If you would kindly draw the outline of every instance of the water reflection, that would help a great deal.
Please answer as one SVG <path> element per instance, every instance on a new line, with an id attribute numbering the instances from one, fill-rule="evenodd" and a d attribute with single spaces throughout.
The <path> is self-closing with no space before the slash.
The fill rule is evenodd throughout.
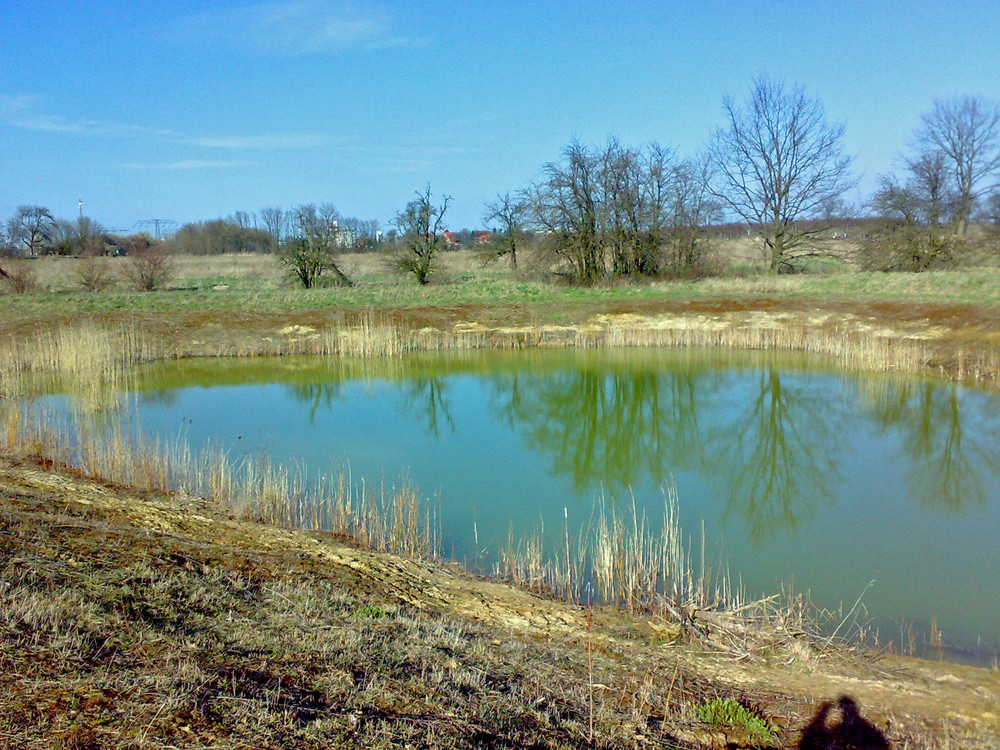
<path id="1" fill-rule="evenodd" d="M 333 379 L 314 382 L 302 382 L 289 384 L 287 388 L 289 393 L 293 398 L 307 406 L 309 419 L 311 423 L 315 422 L 317 414 L 323 409 L 330 409 L 335 402 L 343 399 L 343 381 L 339 379 Z"/>
<path id="2" fill-rule="evenodd" d="M 966 503 L 984 504 L 987 496 L 984 475 L 993 482 L 1000 471 L 1000 454 L 997 449 L 1000 433 L 995 398 L 989 398 L 992 408 L 977 411 L 973 425 L 964 413 L 959 388 L 953 384 L 896 381 L 892 383 L 876 383 L 870 394 L 870 417 L 883 433 L 896 432 L 900 437 L 900 458 L 908 466 L 907 483 L 910 491 L 924 509 L 958 510 Z"/>
<path id="3" fill-rule="evenodd" d="M 784 378 L 778 369 L 772 367 L 758 374 L 755 389 L 748 386 L 745 401 L 721 414 L 721 423 L 714 432 L 706 459 L 718 488 L 728 496 L 727 515 L 738 514 L 745 519 L 752 539 L 759 541 L 769 533 L 785 528 L 793 528 L 819 504 L 832 500 L 831 490 L 838 477 L 838 466 L 835 460 L 845 428 L 841 403 L 818 392 L 813 381 L 801 378 Z"/>
<path id="4" fill-rule="evenodd" d="M 485 392 L 491 417 L 517 434 L 528 451 L 545 459 L 551 474 L 562 477 L 582 496 L 601 490 L 620 498 L 637 483 L 657 484 L 679 472 L 698 472 L 726 502 L 725 516 L 742 518 L 751 537 L 758 541 L 810 518 L 821 505 L 834 502 L 834 489 L 844 480 L 844 457 L 859 434 L 886 437 L 900 455 L 880 458 L 904 464 L 908 493 L 922 508 L 957 511 L 969 503 L 982 504 L 1000 477 L 1000 401 L 996 394 L 958 389 L 954 385 L 915 379 L 835 375 L 815 361 L 766 355 L 692 353 L 628 352 L 465 353 L 446 358 L 417 357 L 404 362 L 309 359 L 278 364 L 240 361 L 211 375 L 200 363 L 185 381 L 183 366 L 172 366 L 171 380 L 181 384 L 285 382 L 289 396 L 303 404 L 311 421 L 343 400 L 345 382 L 391 382 L 400 416 L 418 423 L 435 439 L 456 432 L 463 415 L 454 398 L 456 378 L 474 375 Z M 163 376 L 150 370 L 147 393 L 168 402 L 173 389 L 165 387 Z"/>
<path id="5" fill-rule="evenodd" d="M 490 380 L 493 408 L 497 416 L 522 436 L 528 448 L 548 457 L 554 473 L 570 477 L 575 490 L 589 490 L 599 485 L 612 490 L 611 495 L 645 477 L 662 478 L 674 466 L 697 461 L 703 454 L 695 404 L 695 382 L 692 376 L 663 377 L 649 371 L 608 373 L 588 369 L 553 373 L 496 377 Z"/>
<path id="6" fill-rule="evenodd" d="M 426 431 L 436 438 L 440 436 L 441 428 L 446 427 L 451 433 L 456 429 L 449 398 L 450 384 L 448 377 L 416 377 L 405 381 L 401 392 L 403 412 L 424 424 Z"/>

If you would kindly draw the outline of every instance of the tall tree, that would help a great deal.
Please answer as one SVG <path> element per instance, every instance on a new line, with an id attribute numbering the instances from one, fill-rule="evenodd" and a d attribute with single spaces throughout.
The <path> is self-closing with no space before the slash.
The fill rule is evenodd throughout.
<path id="1" fill-rule="evenodd" d="M 563 152 L 563 162 L 550 162 L 542 168 L 542 181 L 530 188 L 533 215 L 536 226 L 555 241 L 555 252 L 569 263 L 576 282 L 593 283 L 605 275 L 604 253 L 599 241 L 598 222 L 600 159 L 592 150 L 574 140 Z"/>
<path id="2" fill-rule="evenodd" d="M 828 122 L 821 101 L 808 97 L 801 86 L 786 87 L 783 83 L 762 75 L 754 81 L 746 101 L 741 108 L 728 97 L 724 101 L 727 123 L 714 133 L 709 154 L 715 173 L 712 192 L 728 210 L 753 227 L 768 250 L 769 269 L 773 272 L 793 270 L 799 258 L 820 254 L 817 238 L 826 227 L 802 226 L 802 220 L 820 217 L 824 206 L 854 185 L 849 173 L 851 158 L 844 154 L 842 144 L 844 125 Z"/>
<path id="3" fill-rule="evenodd" d="M 493 243 L 490 256 L 494 258 L 506 256 L 510 258 L 511 269 L 516 275 L 517 269 L 517 255 L 518 243 L 524 235 L 524 227 L 528 213 L 528 205 L 524 195 L 512 195 L 509 191 L 502 194 L 498 193 L 496 201 L 486 204 L 483 219 L 486 225 L 493 228 Z"/>
<path id="4" fill-rule="evenodd" d="M 338 283 L 350 286 L 352 282 L 340 267 L 337 261 L 338 242 L 337 237 L 339 214 L 332 204 L 327 203 L 318 207 L 312 203 L 298 206 L 293 212 L 295 219 L 295 236 L 287 239 L 280 257 L 281 262 L 288 267 L 290 274 L 306 288 L 312 288 L 324 272 L 331 271 L 337 278 Z"/>
<path id="5" fill-rule="evenodd" d="M 719 201 L 710 193 L 711 166 L 707 158 L 701 157 L 694 159 L 687 159 L 674 166 L 670 210 L 670 223 L 666 233 L 669 270 L 676 274 L 690 274 L 705 265 L 703 259 L 706 242 L 706 226 L 721 219 L 721 207 Z"/>
<path id="6" fill-rule="evenodd" d="M 7 234 L 10 242 L 17 247 L 24 256 L 32 258 L 47 251 L 51 245 L 56 227 L 54 218 L 47 208 L 33 205 L 21 205 L 7 223 Z"/>
<path id="7" fill-rule="evenodd" d="M 401 272 L 414 274 L 421 286 L 427 284 L 437 255 L 443 244 L 441 233 L 445 230 L 444 217 L 452 198 L 446 194 L 439 205 L 434 206 L 431 189 L 429 183 L 424 192 L 416 192 L 416 196 L 394 219 L 392 223 L 397 227 L 401 236 L 401 245 L 395 258 L 395 265 Z"/>
<path id="8" fill-rule="evenodd" d="M 956 223 L 959 234 L 964 234 L 978 198 L 995 187 L 1000 176 L 1000 105 L 987 103 L 979 97 L 966 96 L 961 98 L 936 101 L 932 111 L 922 116 L 922 123 L 917 132 L 917 143 L 926 151 L 940 153 L 944 158 L 958 197 Z"/>
<path id="9" fill-rule="evenodd" d="M 287 234 L 287 228 L 290 222 L 289 215 L 282 207 L 264 207 L 259 212 L 260 220 L 265 230 L 273 237 L 275 249 L 279 249 Z"/>

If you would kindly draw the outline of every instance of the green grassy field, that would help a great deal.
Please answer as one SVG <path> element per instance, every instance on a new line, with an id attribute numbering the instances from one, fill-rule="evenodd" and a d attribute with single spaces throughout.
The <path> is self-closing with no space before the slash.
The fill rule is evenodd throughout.
<path id="1" fill-rule="evenodd" d="M 483 267 L 469 251 L 444 253 L 434 283 L 423 288 L 408 277 L 392 274 L 377 255 L 345 255 L 344 266 L 357 284 L 353 287 L 323 286 L 308 290 L 297 288 L 283 274 L 275 258 L 266 256 L 188 256 L 175 259 L 176 275 L 163 291 L 133 292 L 120 283 L 105 292 L 82 292 L 73 272 L 77 259 L 49 258 L 27 261 L 37 277 L 38 292 L 0 295 L 0 308 L 6 320 L 123 313 L 220 312 L 239 309 L 257 312 L 283 312 L 331 309 L 441 307 L 461 305 L 491 305 L 498 306 L 548 303 L 548 307 L 592 301 L 601 302 L 771 299 L 789 301 L 918 302 L 974 305 L 1000 309 L 1000 268 L 984 267 L 916 274 L 844 272 L 790 276 L 755 275 L 711 277 L 698 280 L 659 281 L 575 287 L 545 279 L 515 278 L 503 267 Z M 109 259 L 112 268 L 123 260 Z"/>

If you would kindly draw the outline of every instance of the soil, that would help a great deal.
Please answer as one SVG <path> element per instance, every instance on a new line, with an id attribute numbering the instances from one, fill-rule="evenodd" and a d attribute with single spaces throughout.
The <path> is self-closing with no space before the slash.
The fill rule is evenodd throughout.
<path id="1" fill-rule="evenodd" d="M 0 458 L 0 495 L 3 499 L 3 560 L 6 579 L 19 552 L 8 537 L 15 526 L 24 539 L 34 532 L 54 535 L 43 540 L 53 555 L 84 576 L 100 557 L 94 549 L 121 549 L 138 540 L 154 539 L 161 548 L 176 550 L 177 565 L 183 565 L 195 547 L 203 563 L 250 570 L 250 560 L 282 560 L 281 566 L 259 566 L 247 574 L 258 576 L 319 576 L 362 600 L 393 604 L 417 617 L 452 617 L 493 633 L 497 646 L 525 639 L 555 652 L 597 650 L 614 665 L 619 679 L 639 683 L 641 675 L 689 675 L 702 695 L 738 695 L 768 718 L 782 739 L 773 746 L 795 747 L 803 729 L 821 706 L 847 695 L 892 747 L 938 747 L 956 740 L 968 748 L 1000 746 L 1000 672 L 944 663 L 862 654 L 803 638 L 774 641 L 766 651 L 739 655 L 711 647 L 711 639 L 687 640 L 678 624 L 601 608 L 588 609 L 467 573 L 458 566 L 373 552 L 329 535 L 285 530 L 239 519 L 195 497 L 156 495 L 105 484 L 33 460 Z M 687 747 L 749 746 L 711 729 L 679 723 L 670 737 Z M 54 517 L 91 520 L 45 526 L 44 519 Z M 85 553 L 76 536 L 91 534 Z M 110 528 L 117 530 L 103 539 L 93 537 Z M 5 649 L 8 665 L 18 660 Z M 37 564 L 22 556 L 20 565 Z"/>

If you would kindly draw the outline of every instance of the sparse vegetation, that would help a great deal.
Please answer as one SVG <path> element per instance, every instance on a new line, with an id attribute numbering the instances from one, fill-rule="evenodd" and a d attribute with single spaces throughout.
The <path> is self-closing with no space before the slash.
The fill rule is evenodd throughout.
<path id="1" fill-rule="evenodd" d="M 33 267 L 23 260 L 11 263 L 6 263 L 5 275 L 0 280 L 0 284 L 5 287 L 13 294 L 26 294 L 37 291 L 39 287 L 37 275 Z"/>
<path id="2" fill-rule="evenodd" d="M 437 520 L 416 489 L 403 482 L 361 492 L 346 473 L 306 492 L 303 477 L 261 460 L 230 462 L 222 455 L 190 456 L 181 446 L 141 445 L 128 435 L 85 426 L 73 434 L 25 413 L 12 398 L 56 385 L 77 395 L 84 411 L 108 411 L 107 385 L 124 383 L 139 361 L 201 354 L 321 354 L 395 357 L 419 350 L 567 345 L 571 346 L 721 345 L 825 351 L 840 357 L 847 367 L 872 370 L 937 370 L 955 377 L 995 382 L 1000 356 L 975 325 L 987 330 L 1000 307 L 995 272 L 987 269 L 914 276 L 907 273 L 662 282 L 641 287 L 556 287 L 541 282 L 510 281 L 500 271 L 478 271 L 465 255 L 445 253 L 449 283 L 426 288 L 400 284 L 370 256 L 346 256 L 356 287 L 285 291 L 274 268 L 249 256 L 177 260 L 178 284 L 185 289 L 138 294 L 118 289 L 92 295 L 72 291 L 71 261 L 31 260 L 44 287 L 66 293 L 4 296 L 0 454 L 38 457 L 145 492 L 181 489 L 209 499 L 238 517 L 292 528 L 324 529 L 325 539 L 354 538 L 354 543 L 418 556 L 438 554 Z M 49 685 L 130 692 L 141 674 L 151 675 L 146 702 L 80 703 L 78 714 L 55 711 L 45 730 L 68 743 L 108 742 L 106 730 L 121 738 L 121 743 L 174 744 L 191 732 L 197 736 L 266 737 L 273 746 L 433 736 L 441 745 L 468 746 L 468 736 L 443 723 L 450 712 L 483 737 L 577 747 L 589 742 L 626 747 L 652 736 L 664 742 L 696 744 L 704 739 L 694 707 L 727 691 L 641 644 L 598 640 L 589 654 L 575 642 L 565 652 L 532 640 L 529 651 L 502 649 L 516 660 L 496 667 L 488 631 L 466 653 L 452 645 L 442 659 L 457 659 L 463 667 L 452 692 L 450 678 L 427 684 L 441 665 L 428 656 L 387 671 L 366 670 L 362 681 L 335 688 L 339 667 L 310 672 L 300 666 L 321 657 L 326 665 L 348 664 L 354 658 L 326 638 L 338 633 L 352 643 L 349 653 L 387 664 L 404 643 L 419 655 L 430 625 L 370 579 L 358 595 L 326 580 L 318 590 L 301 581 L 299 562 L 288 575 L 247 573 L 256 563 L 240 563 L 222 573 L 205 556 L 204 540 L 182 547 L 181 558 L 203 561 L 159 580 L 147 568 L 125 567 L 139 588 L 106 582 L 93 589 L 59 585 L 11 589 L 24 605 L 58 613 L 58 617 L 11 610 L 39 633 L 32 653 L 45 655 L 20 695 L 48 695 Z M 801 637 L 807 609 L 801 603 L 762 602 L 731 617 L 714 606 L 726 600 L 743 606 L 699 572 L 684 568 L 667 531 L 633 535 L 643 520 L 608 514 L 595 526 L 595 538 L 548 562 L 525 540 L 502 574 L 543 591 L 579 597 L 581 580 L 601 581 L 601 595 L 645 619 L 657 648 L 692 648 L 762 668 L 778 655 L 826 670 L 837 650 L 811 649 Z M 275 596 L 241 599 L 239 591 L 263 585 L 296 603 L 322 596 L 334 609 L 306 623 L 313 637 L 308 652 L 287 645 L 296 635 L 277 629 L 279 614 L 260 619 Z M 763 691 L 764 718 L 788 747 L 809 714 Z M 69 664 L 99 663 L 105 653 L 88 622 L 121 633 L 106 653 L 113 654 L 114 683 L 95 683 Z M 169 675 L 143 658 L 139 643 L 162 643 L 174 662 Z M 41 717 L 18 703 L 0 737 L 24 738 L 24 722 Z M 28 658 L 16 623 L 4 631 L 10 653 Z M 222 622 L 221 608 L 240 613 L 238 633 Z M 117 598 L 102 600 L 105 585 L 131 598 L 125 611 Z M 950 317 L 957 301 L 982 322 Z M 914 294 L 948 303 L 903 303 Z M 182 643 L 196 643 L 196 656 L 184 655 Z M 72 633 L 53 622 L 84 623 Z M 195 579 L 211 582 L 213 595 L 205 593 Z M 565 693 L 553 693 L 550 684 L 567 685 Z M 622 685 L 621 693 L 593 685 Z M 547 707 L 563 705 L 556 720 Z M 66 325 L 66 317 L 81 316 L 82 322 Z M 505 632 L 503 644 L 521 643 Z"/>
<path id="3" fill-rule="evenodd" d="M 140 235 L 126 243 L 126 256 L 123 260 L 121 271 L 123 279 L 138 291 L 149 292 L 163 288 L 174 277 L 174 266 L 173 259 L 162 246 Z"/>
<path id="4" fill-rule="evenodd" d="M 745 731 L 748 739 L 755 745 L 762 743 L 770 744 L 777 738 L 764 719 L 732 698 L 713 698 L 695 706 L 694 711 L 698 719 L 710 725 L 717 726 L 738 728 Z"/>

